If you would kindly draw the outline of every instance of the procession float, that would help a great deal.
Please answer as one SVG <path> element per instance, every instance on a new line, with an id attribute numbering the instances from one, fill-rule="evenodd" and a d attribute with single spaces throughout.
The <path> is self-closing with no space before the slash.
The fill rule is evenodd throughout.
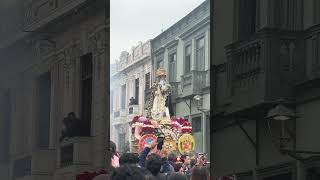
<path id="1" fill-rule="evenodd" d="M 148 105 L 146 109 L 146 115 L 135 116 L 132 120 L 132 134 L 134 138 L 132 145 L 132 151 L 136 153 L 140 153 L 144 148 L 146 144 L 150 144 L 152 141 L 156 140 L 160 137 L 164 138 L 163 142 L 164 146 L 161 152 L 165 155 L 171 152 L 173 152 L 181 155 L 185 155 L 193 152 L 195 147 L 195 143 L 194 139 L 192 135 L 192 127 L 190 123 L 186 119 L 174 116 L 171 99 L 171 92 L 172 88 L 170 84 L 166 81 L 166 72 L 164 68 L 159 68 L 156 73 L 156 82 L 152 85 L 150 99 Z"/>

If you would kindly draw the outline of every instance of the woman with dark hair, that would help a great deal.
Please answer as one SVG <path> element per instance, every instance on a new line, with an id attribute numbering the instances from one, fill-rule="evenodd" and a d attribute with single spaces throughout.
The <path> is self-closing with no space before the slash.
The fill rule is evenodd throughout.
<path id="1" fill-rule="evenodd" d="M 114 142 L 110 141 L 109 148 L 106 150 L 108 150 L 107 157 L 107 166 L 106 168 L 107 172 L 103 174 L 101 174 L 92 179 L 94 180 L 108 180 L 110 179 L 111 171 L 112 173 L 115 169 L 115 168 L 119 167 L 119 156 L 116 150 L 116 144 Z M 111 156 L 111 160 L 110 158 Z"/>
<path id="2" fill-rule="evenodd" d="M 181 172 L 183 169 L 183 164 L 184 163 L 178 162 L 174 164 L 174 171 L 177 172 Z"/>
<path id="3" fill-rule="evenodd" d="M 119 167 L 119 155 L 116 150 L 116 144 L 112 141 L 110 141 L 110 149 L 109 149 L 111 153 L 111 159 L 112 167 L 117 168 L 115 167 Z"/>
<path id="4" fill-rule="evenodd" d="M 199 166 L 195 166 L 193 169 L 192 176 L 191 175 L 191 180 L 209 180 L 210 178 L 209 173 L 206 166 L 197 165 Z"/>

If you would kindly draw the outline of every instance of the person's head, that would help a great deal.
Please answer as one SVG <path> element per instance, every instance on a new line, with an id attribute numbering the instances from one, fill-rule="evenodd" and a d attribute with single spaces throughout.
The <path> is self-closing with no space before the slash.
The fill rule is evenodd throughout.
<path id="1" fill-rule="evenodd" d="M 195 158 L 192 158 L 190 161 L 190 166 L 191 168 L 195 166 L 197 162 Z"/>
<path id="2" fill-rule="evenodd" d="M 139 159 L 137 154 L 133 153 L 124 153 L 119 159 L 120 166 L 127 164 L 131 164 L 134 165 L 138 163 Z"/>
<path id="3" fill-rule="evenodd" d="M 195 166 L 192 172 L 191 180 L 209 180 L 209 173 L 207 169 L 207 167 L 203 166 L 199 165 L 201 166 Z"/>
<path id="4" fill-rule="evenodd" d="M 158 70 L 157 68 L 156 74 L 160 82 L 160 80 L 165 80 L 166 78 L 166 70 L 163 68 L 159 68 Z"/>
<path id="5" fill-rule="evenodd" d="M 146 179 L 145 175 L 146 176 L 145 172 L 140 168 L 134 165 L 125 165 L 115 169 L 112 174 L 111 177 L 112 180 L 144 180 Z"/>
<path id="6" fill-rule="evenodd" d="M 146 161 L 146 167 L 155 177 L 160 171 L 162 163 L 162 159 L 159 155 L 155 154 L 150 154 L 152 155 L 149 155 Z"/>
<path id="7" fill-rule="evenodd" d="M 189 156 L 186 156 L 184 162 L 185 165 L 190 165 L 191 160 Z"/>
<path id="8" fill-rule="evenodd" d="M 69 114 L 68 112 L 68 118 L 73 119 L 77 118 L 76 117 L 76 116 L 74 112 L 70 112 Z"/>
<path id="9" fill-rule="evenodd" d="M 168 161 L 170 162 L 174 162 L 176 158 L 176 155 L 174 153 L 170 153 L 168 156 Z"/>
<path id="10" fill-rule="evenodd" d="M 187 180 L 187 177 L 186 176 L 179 173 L 173 173 L 169 175 L 168 180 Z"/>
<path id="11" fill-rule="evenodd" d="M 183 164 L 184 163 L 187 156 L 185 155 L 181 155 L 180 160 Z"/>
<path id="12" fill-rule="evenodd" d="M 109 150 L 110 150 L 112 154 L 116 153 L 116 144 L 112 141 L 110 141 L 110 145 Z"/>
<path id="13" fill-rule="evenodd" d="M 183 164 L 184 163 L 178 162 L 174 164 L 174 168 L 175 172 L 179 172 L 181 169 L 183 165 Z"/>

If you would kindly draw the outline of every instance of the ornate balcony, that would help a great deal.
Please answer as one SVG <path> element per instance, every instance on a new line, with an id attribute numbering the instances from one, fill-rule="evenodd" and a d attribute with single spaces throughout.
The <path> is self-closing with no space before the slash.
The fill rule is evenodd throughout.
<path id="1" fill-rule="evenodd" d="M 46 25 L 50 22 L 55 20 L 70 12 L 81 5 L 89 1 L 87 0 L 34 0 L 32 1 L 26 1 L 24 4 L 24 17 L 23 22 L 24 30 L 29 31 L 34 31 Z"/>
<path id="2" fill-rule="evenodd" d="M 128 115 L 132 115 L 140 113 L 139 112 L 139 105 L 137 104 L 135 105 L 129 105 L 128 108 Z"/>
<path id="3" fill-rule="evenodd" d="M 226 78 L 228 90 L 230 90 L 227 98 L 232 105 L 227 108 L 230 113 L 252 107 L 256 107 L 277 99 L 284 99 L 292 97 L 292 86 L 297 79 L 303 76 L 302 74 L 304 65 L 301 62 L 302 55 L 301 50 L 303 51 L 301 37 L 299 32 L 281 32 L 267 29 L 261 31 L 254 37 L 245 41 L 236 42 L 226 46 L 227 59 L 226 70 Z"/>
<path id="4" fill-rule="evenodd" d="M 89 165 L 92 163 L 92 159 L 93 159 L 91 151 L 92 145 L 92 139 L 89 137 L 73 137 L 73 138 L 62 141 L 59 148 L 58 149 L 58 165 L 57 163 L 58 168 L 64 168 L 76 165 Z"/>
<path id="5" fill-rule="evenodd" d="M 31 179 L 32 159 L 32 157 L 30 156 L 25 156 L 27 157 L 23 157 L 15 159 L 13 163 L 13 177 L 17 179 Z"/>
<path id="6" fill-rule="evenodd" d="M 203 91 L 203 89 L 209 86 L 208 80 L 207 80 L 209 75 L 210 76 L 208 71 L 201 71 L 193 70 L 189 73 L 181 76 L 181 89 L 182 93 L 178 95 L 181 97 L 193 96 L 197 94 L 201 94 Z"/>

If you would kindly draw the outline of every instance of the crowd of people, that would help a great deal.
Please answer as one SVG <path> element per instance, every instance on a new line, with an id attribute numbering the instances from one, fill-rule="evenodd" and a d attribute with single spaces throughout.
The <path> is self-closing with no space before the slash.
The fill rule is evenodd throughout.
<path id="1" fill-rule="evenodd" d="M 202 154 L 188 155 L 183 155 L 179 157 L 175 153 L 170 153 L 167 155 L 163 155 L 159 152 L 155 151 L 157 145 L 157 141 L 155 141 L 145 147 L 143 151 L 139 154 L 133 153 L 125 153 L 120 156 L 117 152 L 115 143 L 110 142 L 110 150 L 112 154 L 111 162 L 112 166 L 112 170 L 107 172 L 106 174 L 102 174 L 94 178 L 94 180 L 162 180 L 210 180 L 210 175 L 209 171 L 210 165 L 206 162 L 204 157 Z"/>

